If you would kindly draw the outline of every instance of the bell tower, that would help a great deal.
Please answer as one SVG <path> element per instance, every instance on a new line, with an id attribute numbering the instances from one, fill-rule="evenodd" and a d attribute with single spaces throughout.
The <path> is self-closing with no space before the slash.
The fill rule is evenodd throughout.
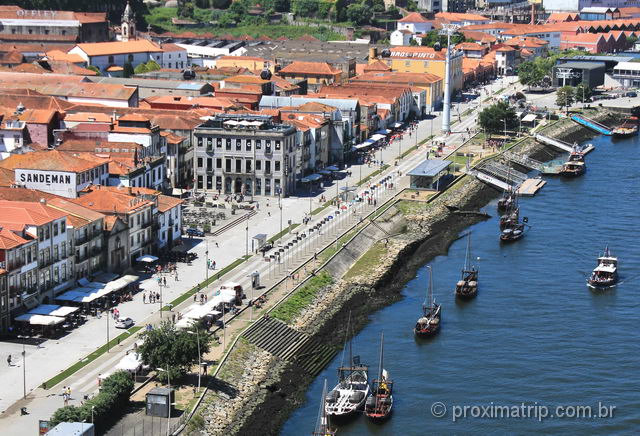
<path id="1" fill-rule="evenodd" d="M 123 41 L 136 40 L 136 33 L 135 14 L 132 10 L 128 0 L 122 17 L 121 28 L 121 40 Z"/>

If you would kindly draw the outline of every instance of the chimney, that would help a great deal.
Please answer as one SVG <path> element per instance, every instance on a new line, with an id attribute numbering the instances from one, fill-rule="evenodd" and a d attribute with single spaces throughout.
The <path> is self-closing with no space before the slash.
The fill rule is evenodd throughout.
<path id="1" fill-rule="evenodd" d="M 369 60 L 370 62 L 376 59 L 377 57 L 377 48 L 375 47 L 370 47 L 369 50 Z"/>

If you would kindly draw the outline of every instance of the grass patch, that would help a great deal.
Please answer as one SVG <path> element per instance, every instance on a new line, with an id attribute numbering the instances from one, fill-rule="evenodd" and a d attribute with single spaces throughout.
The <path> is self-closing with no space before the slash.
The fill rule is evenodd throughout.
<path id="1" fill-rule="evenodd" d="M 74 364 L 57 375 L 44 382 L 42 386 L 45 389 L 50 389 L 54 387 L 62 381 L 95 360 L 107 351 L 107 344 L 104 344 L 93 352 L 80 361 Z M 123 340 L 131 336 L 141 329 L 142 329 L 142 326 L 135 326 L 108 342 L 109 349 L 113 348 L 119 344 Z M 107 313 L 102 316 L 109 316 Z"/>
<path id="2" fill-rule="evenodd" d="M 181 295 L 162 308 L 163 311 L 169 311 L 173 307 L 175 307 L 191 297 L 200 290 L 222 277 L 229 272 L 244 262 L 252 256 L 243 256 L 237 259 L 229 265 L 223 268 L 190 290 Z"/>
<path id="3" fill-rule="evenodd" d="M 289 323 L 299 315 L 304 308 L 311 304 L 320 290 L 332 284 L 334 280 L 327 271 L 322 271 L 310 280 L 296 291 L 273 311 L 271 312 L 271 316 L 284 322 Z"/>
<path id="4" fill-rule="evenodd" d="M 294 223 L 275 235 L 268 239 L 268 242 L 272 243 L 280 238 L 286 234 L 291 232 L 292 231 L 301 224 L 297 223 Z"/>
<path id="5" fill-rule="evenodd" d="M 359 226 L 358 226 L 347 233 L 338 239 L 337 248 L 335 241 L 319 254 L 318 258 L 322 264 L 325 262 L 332 256 L 336 253 L 341 246 L 352 238 L 359 230 Z"/>
<path id="6" fill-rule="evenodd" d="M 417 150 L 417 146 L 413 146 L 411 147 L 400 155 L 399 154 L 398 158 L 401 159 L 405 157 L 409 154 L 416 150 Z"/>
<path id="7" fill-rule="evenodd" d="M 379 266 L 380 260 L 387 250 L 385 244 L 379 241 L 374 244 L 365 254 L 358 259 L 345 275 L 345 279 L 356 277 L 371 271 Z"/>
<path id="8" fill-rule="evenodd" d="M 245 340 L 238 340 L 234 346 L 233 350 L 220 369 L 216 377 L 219 379 L 232 383 L 234 382 L 233 378 L 244 373 L 249 355 L 251 353 L 257 348 L 254 345 Z"/>
<path id="9" fill-rule="evenodd" d="M 418 201 L 402 200 L 396 203 L 396 208 L 404 215 L 411 215 L 423 212 L 431 207 L 429 203 Z"/>
<path id="10" fill-rule="evenodd" d="M 321 212 L 330 206 L 331 206 L 332 202 L 330 201 L 325 201 L 325 204 L 313 210 L 312 210 L 311 214 L 312 216 L 317 214 Z"/>
<path id="11" fill-rule="evenodd" d="M 245 35 L 249 35 L 255 38 L 265 35 L 273 39 L 283 36 L 292 39 L 308 34 L 313 36 L 323 41 L 334 40 L 345 40 L 344 35 L 331 31 L 329 27 L 295 26 L 283 24 L 241 25 L 237 27 L 227 28 L 210 24 L 210 21 L 216 21 L 226 12 L 222 10 L 194 8 L 194 21 L 202 23 L 201 27 L 185 29 L 173 24 L 171 20 L 177 16 L 177 8 L 156 7 L 149 10 L 149 14 L 144 17 L 147 23 L 157 29 L 172 32 L 193 32 L 197 34 L 208 33 L 219 35 L 230 34 L 237 37 Z"/>

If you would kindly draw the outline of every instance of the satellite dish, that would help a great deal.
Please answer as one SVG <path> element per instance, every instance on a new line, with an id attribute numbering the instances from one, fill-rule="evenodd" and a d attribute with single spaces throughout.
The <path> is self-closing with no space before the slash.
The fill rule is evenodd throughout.
<path id="1" fill-rule="evenodd" d="M 381 56 L 384 57 L 390 57 L 391 55 L 391 53 L 389 49 L 384 49 L 383 51 L 382 49 Z"/>
<path id="2" fill-rule="evenodd" d="M 265 69 L 262 70 L 260 74 L 261 79 L 266 80 L 270 80 L 272 76 L 272 75 L 271 71 L 265 68 Z"/>
<path id="3" fill-rule="evenodd" d="M 440 43 L 439 41 L 435 43 L 433 48 L 434 48 L 435 51 L 441 51 L 442 48 Z"/>

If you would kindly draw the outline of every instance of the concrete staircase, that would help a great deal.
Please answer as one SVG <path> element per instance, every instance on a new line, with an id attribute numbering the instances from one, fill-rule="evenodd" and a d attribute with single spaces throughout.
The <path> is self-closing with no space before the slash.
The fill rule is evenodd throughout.
<path id="1" fill-rule="evenodd" d="M 317 375 L 331 360 L 335 355 L 337 350 L 320 342 L 305 334 L 300 332 L 273 318 L 261 318 L 246 331 L 242 336 L 254 345 L 267 351 L 282 359 L 295 363 L 307 372 L 313 376 Z"/>

